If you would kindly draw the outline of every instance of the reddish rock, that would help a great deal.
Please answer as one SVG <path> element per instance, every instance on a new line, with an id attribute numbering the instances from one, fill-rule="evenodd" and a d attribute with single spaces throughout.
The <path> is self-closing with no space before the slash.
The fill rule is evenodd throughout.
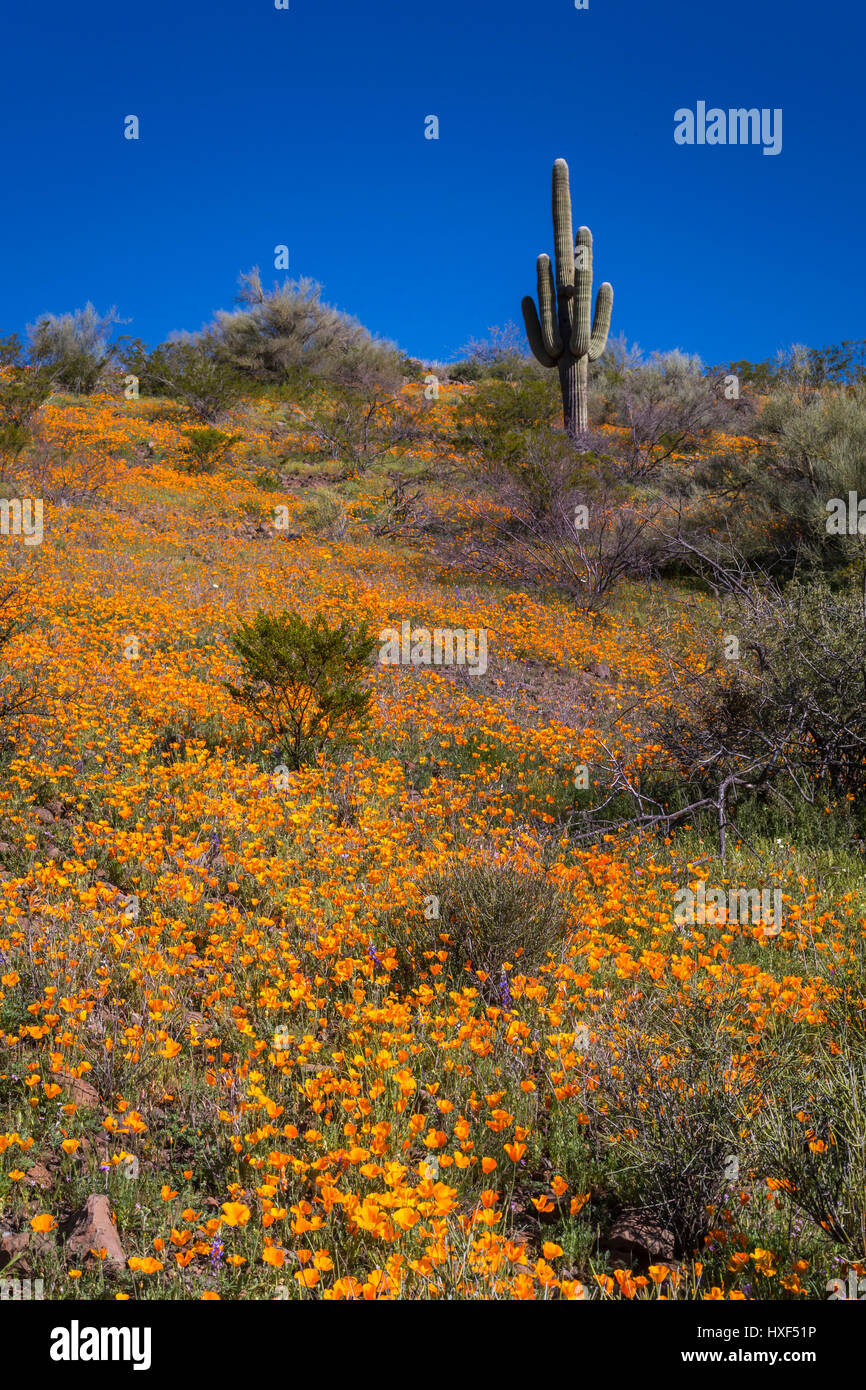
<path id="1" fill-rule="evenodd" d="M 675 1239 L 672 1233 L 649 1213 L 634 1210 L 623 1212 L 615 1222 L 604 1245 L 614 1258 L 645 1267 L 651 1263 L 668 1262 L 675 1257 Z"/>
<path id="2" fill-rule="evenodd" d="M 67 1072 L 63 1071 L 56 1074 L 57 1082 L 63 1086 L 76 1104 L 89 1108 L 98 1108 L 100 1104 L 99 1094 L 93 1085 L 82 1077 L 74 1076 Z"/>
<path id="3" fill-rule="evenodd" d="M 53 1175 L 42 1161 L 39 1161 L 26 1171 L 26 1181 L 32 1186 L 36 1186 L 41 1189 L 45 1189 L 49 1188 L 53 1185 L 54 1179 Z"/>
<path id="4" fill-rule="evenodd" d="M 126 1268 L 126 1258 L 120 1242 L 116 1228 L 111 1218 L 111 1207 L 109 1198 L 104 1194 L 91 1194 L 86 1200 L 85 1205 L 64 1222 L 61 1228 L 66 1238 L 66 1248 L 70 1254 L 80 1259 L 87 1258 L 91 1249 L 99 1250 L 104 1248 L 107 1252 L 104 1263 L 117 1269 Z"/>

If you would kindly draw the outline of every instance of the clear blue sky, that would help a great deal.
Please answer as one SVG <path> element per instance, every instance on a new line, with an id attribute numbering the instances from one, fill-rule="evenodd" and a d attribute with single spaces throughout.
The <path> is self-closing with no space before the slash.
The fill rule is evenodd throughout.
<path id="1" fill-rule="evenodd" d="M 149 4 L 41 2 L 10 6 L 3 24 L 0 335 L 19 330 L 43 312 L 114 304 L 130 322 L 125 331 L 154 343 L 176 329 L 198 329 L 219 307 L 232 308 L 238 273 L 258 263 L 267 284 L 283 276 L 273 268 L 275 244 L 290 247 L 290 275 L 317 278 L 327 298 L 419 357 L 448 358 L 491 325 L 520 319 L 520 297 L 535 290 L 535 257 L 552 249 L 549 173 L 557 155 L 570 162 L 575 218 L 594 232 L 596 280 L 611 279 L 615 292 L 613 326 L 646 349 L 679 346 L 712 362 L 762 358 L 795 341 L 815 346 L 866 335 L 864 147 L 864 14 L 851 0 L 726 0 L 592 0 L 583 12 L 569 0 L 297 0 L 278 12 L 271 0 L 149 0 Z M 765 156 L 760 146 L 677 146 L 673 112 L 701 101 L 709 106 L 783 108 L 783 152 Z M 424 139 L 424 117 L 439 116 L 440 140 Z M 123 120 L 139 116 L 140 140 L 123 139 Z"/>

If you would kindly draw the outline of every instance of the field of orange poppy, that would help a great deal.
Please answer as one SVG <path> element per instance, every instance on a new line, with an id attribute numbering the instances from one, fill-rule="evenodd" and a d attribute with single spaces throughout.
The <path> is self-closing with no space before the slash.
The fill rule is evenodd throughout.
<path id="1" fill-rule="evenodd" d="M 109 388 L 88 396 L 53 395 L 41 409 L 41 443 L 66 469 L 45 486 L 42 543 L 1 538 L 13 629 L 3 652 L 3 690 L 27 687 L 28 703 L 4 719 L 0 814 L 0 1248 L 15 1274 L 41 1278 L 51 1299 L 292 1300 L 812 1300 L 865 1275 L 862 1122 L 864 905 L 858 850 L 808 849 L 775 821 L 754 835 L 731 831 L 724 859 L 705 819 L 622 825 L 592 836 L 574 832 L 603 767 L 629 780 L 674 764 L 655 732 L 661 711 L 679 718 L 688 679 L 706 669 L 719 620 L 713 595 L 674 576 L 649 584 L 626 578 L 605 610 L 576 604 L 553 584 L 508 582 L 460 561 L 508 512 L 455 442 L 453 419 L 476 388 L 454 382 L 431 401 L 406 474 L 425 488 L 427 535 L 388 530 L 389 459 L 352 471 L 312 453 L 303 420 L 268 399 L 240 400 L 221 427 L 235 439 L 215 469 L 194 471 L 185 460 L 186 407 Z M 290 611 L 330 623 L 485 634 L 485 665 L 371 661 L 369 720 L 293 767 L 226 687 L 239 678 L 233 632 L 256 614 Z M 677 915 L 678 902 L 716 886 L 778 893 L 785 914 L 774 929 L 730 914 Z M 838 825 L 854 814 L 850 798 L 828 791 L 818 811 Z M 749 456 L 755 439 L 718 435 L 704 446 Z M 802 1057 L 814 1065 L 812 1090 L 796 1089 Z M 428 539 L 451 528 L 452 550 Z"/>

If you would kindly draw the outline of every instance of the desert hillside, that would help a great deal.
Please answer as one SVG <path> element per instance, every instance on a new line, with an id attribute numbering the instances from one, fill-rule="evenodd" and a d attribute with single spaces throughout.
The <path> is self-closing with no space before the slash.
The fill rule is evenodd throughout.
<path id="1" fill-rule="evenodd" d="M 158 383 L 152 357 L 117 363 L 77 390 L 8 352 L 3 373 L 0 972 L 0 1249 L 52 1299 L 825 1299 L 834 1279 L 864 1275 L 863 825 L 862 542 L 856 526 L 831 529 L 851 447 L 866 422 L 864 386 L 809 378 L 796 361 L 771 381 L 739 370 L 708 372 L 676 354 L 651 362 L 606 355 L 589 372 L 589 429 L 575 442 L 561 428 L 557 378 L 499 339 L 455 367 L 377 361 L 280 386 L 193 381 L 188 361 Z"/>

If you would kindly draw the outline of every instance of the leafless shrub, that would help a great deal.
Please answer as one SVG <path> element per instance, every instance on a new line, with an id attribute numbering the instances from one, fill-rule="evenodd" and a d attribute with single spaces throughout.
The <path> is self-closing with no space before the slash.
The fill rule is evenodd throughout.
<path id="1" fill-rule="evenodd" d="M 647 544 L 649 520 L 645 512 L 603 494 L 584 506 L 587 516 L 585 524 L 575 525 L 575 506 L 558 502 L 543 520 L 529 514 L 514 516 L 504 523 L 493 522 L 483 534 L 472 541 L 463 561 L 465 569 L 505 581 L 527 583 L 543 588 L 555 588 L 569 595 L 580 608 L 600 608 L 609 598 L 616 584 L 626 577 L 650 573 L 652 566 L 651 550 Z"/>
<path id="2" fill-rule="evenodd" d="M 654 354 L 646 363 L 636 363 L 631 355 L 625 353 L 622 366 L 613 374 L 609 389 L 614 420 L 627 428 L 629 440 L 625 462 L 626 476 L 633 481 L 644 479 L 656 473 L 675 456 L 696 449 L 705 442 L 713 430 L 724 424 L 730 425 L 736 409 L 746 410 L 745 401 L 740 405 L 723 398 L 723 377 L 704 375 L 699 359 L 677 352 Z"/>
<path id="3" fill-rule="evenodd" d="M 505 583 L 520 583 L 563 592 L 582 608 L 601 608 L 622 578 L 651 574 L 660 545 L 652 525 L 664 504 L 653 495 L 622 484 L 610 459 L 591 451 L 579 455 L 561 433 L 550 432 L 529 440 L 522 454 L 499 471 L 492 507 L 474 506 L 474 523 L 468 536 L 460 535 L 452 555 L 461 568 Z"/>
<path id="4" fill-rule="evenodd" d="M 26 456 L 26 474 L 29 487 L 41 498 L 60 504 L 93 502 L 104 492 L 109 476 L 109 465 L 104 453 L 95 448 L 80 448 L 71 452 L 40 438 Z"/>
<path id="5" fill-rule="evenodd" d="M 459 361 L 448 365 L 450 379 L 466 382 L 492 378 L 508 381 L 523 380 L 541 376 L 544 370 L 527 350 L 525 331 L 512 320 L 503 325 L 489 328 L 487 337 L 482 339 L 470 339 L 461 350 Z"/>
<path id="6" fill-rule="evenodd" d="M 418 540 L 424 533 L 429 522 L 429 510 L 424 503 L 420 489 L 412 492 L 408 480 L 397 471 L 392 470 L 388 474 L 394 486 L 386 492 L 382 511 L 377 519 L 369 523 L 370 531 L 378 538 L 409 541 Z"/>
<path id="7" fill-rule="evenodd" d="M 311 403 L 296 409 L 320 457 L 337 459 L 344 464 L 343 477 L 347 478 L 365 472 L 379 460 L 386 457 L 395 458 L 409 451 L 422 437 L 423 408 L 419 400 L 407 399 L 403 394 L 373 382 L 368 386 L 341 386 L 315 397 Z"/>
<path id="8" fill-rule="evenodd" d="M 611 815 L 620 830 L 634 828 L 668 833 L 672 826 L 708 812 L 717 822 L 723 860 L 730 826 L 739 831 L 734 818 L 736 803 L 744 797 L 774 802 L 793 811 L 795 804 L 813 805 L 828 794 L 863 798 L 866 780 L 866 606 L 855 593 L 835 593 L 819 582 L 805 588 L 795 583 L 782 590 L 732 562 L 724 575 L 715 559 L 717 583 L 725 582 L 729 595 L 718 634 L 705 633 L 703 659 L 696 662 L 695 635 L 690 638 L 690 653 L 668 655 L 667 695 L 657 696 L 646 714 L 647 735 L 665 751 L 666 771 L 635 771 L 607 745 L 601 745 L 598 770 L 607 795 L 602 803 L 575 815 L 573 829 L 576 838 L 593 839 L 614 826 L 604 816 Z"/>

